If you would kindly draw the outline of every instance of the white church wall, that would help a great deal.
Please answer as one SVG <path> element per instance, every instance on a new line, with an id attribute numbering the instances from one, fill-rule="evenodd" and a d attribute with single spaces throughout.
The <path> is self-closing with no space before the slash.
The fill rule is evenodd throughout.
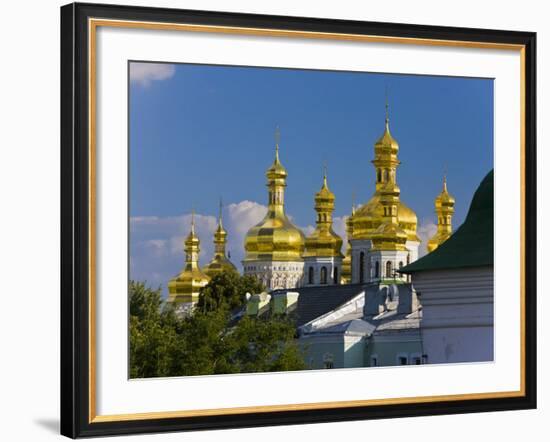
<path id="1" fill-rule="evenodd" d="M 341 276 L 342 258 L 334 257 L 309 257 L 304 259 L 303 275 L 302 286 L 325 285 L 338 284 Z M 327 275 L 326 283 L 323 284 L 321 280 L 321 270 L 323 267 L 326 269 Z M 313 282 L 310 284 L 309 277 L 309 268 L 313 268 Z M 338 281 L 334 281 L 335 272 L 334 271 L 335 267 L 337 270 L 337 275 Z"/>
<path id="2" fill-rule="evenodd" d="M 427 354 L 429 363 L 442 363 L 484 361 L 491 361 L 494 357 L 494 304 L 493 267 L 477 267 L 478 268 L 419 272 L 412 275 L 412 280 L 423 307 L 423 320 L 421 326 L 425 354 Z"/>

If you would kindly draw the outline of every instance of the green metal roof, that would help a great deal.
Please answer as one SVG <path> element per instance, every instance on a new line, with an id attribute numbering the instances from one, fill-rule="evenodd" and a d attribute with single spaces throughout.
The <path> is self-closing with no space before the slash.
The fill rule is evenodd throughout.
<path id="1" fill-rule="evenodd" d="M 398 271 L 405 273 L 413 273 L 421 271 L 484 266 L 493 266 L 494 244 L 494 216 L 493 212 L 494 200 L 494 188 L 493 171 L 492 169 L 482 181 L 474 195 L 465 221 L 452 235 L 449 239 L 432 252 Z"/>

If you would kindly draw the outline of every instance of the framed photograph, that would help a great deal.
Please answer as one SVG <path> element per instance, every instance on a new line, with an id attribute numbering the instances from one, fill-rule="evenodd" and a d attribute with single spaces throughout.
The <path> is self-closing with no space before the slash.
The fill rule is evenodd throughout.
<path id="1" fill-rule="evenodd" d="M 536 408 L 536 82 L 536 37 L 535 33 L 91 4 L 72 4 L 61 7 L 61 433 L 70 437 L 259 426 Z"/>

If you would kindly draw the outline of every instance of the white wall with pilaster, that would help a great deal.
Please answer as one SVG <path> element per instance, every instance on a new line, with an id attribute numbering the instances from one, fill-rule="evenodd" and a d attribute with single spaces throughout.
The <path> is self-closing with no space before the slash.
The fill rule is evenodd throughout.
<path id="1" fill-rule="evenodd" d="M 494 291 L 492 267 L 477 267 L 468 269 L 444 270 L 419 272 L 412 275 L 412 281 L 423 307 L 422 333 L 424 352 L 428 357 L 428 363 L 446 363 L 480 361 L 490 361 L 494 359 Z"/>
<path id="2" fill-rule="evenodd" d="M 303 279 L 302 286 L 325 285 L 338 284 L 341 277 L 342 257 L 306 257 L 304 261 Z M 323 282 L 322 273 L 322 268 L 326 268 L 326 281 Z M 313 278 L 310 282 L 310 268 L 313 268 Z M 335 269 L 337 269 L 336 274 L 337 279 L 335 282 Z"/>

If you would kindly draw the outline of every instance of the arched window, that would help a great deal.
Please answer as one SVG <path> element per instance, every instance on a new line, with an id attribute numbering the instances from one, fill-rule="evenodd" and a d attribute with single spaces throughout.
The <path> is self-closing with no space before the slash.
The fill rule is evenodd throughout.
<path id="1" fill-rule="evenodd" d="M 360 283 L 364 283 L 364 260 L 365 256 L 364 252 L 362 252 L 360 253 L 359 262 L 359 281 Z"/>
<path id="2" fill-rule="evenodd" d="M 381 169 L 377 169 L 377 182 L 381 182 Z"/>
<path id="3" fill-rule="evenodd" d="M 339 282 L 338 267 L 335 267 L 334 270 L 334 279 L 333 277 L 334 281 L 334 284 L 338 284 Z"/>
<path id="4" fill-rule="evenodd" d="M 375 263 L 375 278 L 379 278 L 380 274 L 380 264 L 377 260 Z"/>
<path id="5" fill-rule="evenodd" d="M 309 284 L 313 284 L 314 282 L 314 271 L 313 267 L 309 267 L 308 272 L 308 282 Z"/>
<path id="6" fill-rule="evenodd" d="M 392 273 L 392 263 L 391 261 L 387 261 L 386 264 L 386 277 L 388 277 L 388 278 L 393 276 Z"/>
<path id="7" fill-rule="evenodd" d="M 384 182 L 388 182 L 389 180 L 389 174 L 388 169 L 384 169 Z"/>
<path id="8" fill-rule="evenodd" d="M 320 283 L 323 284 L 327 284 L 327 271 L 326 267 L 323 266 L 321 269 L 320 274 Z"/>
<path id="9" fill-rule="evenodd" d="M 403 262 L 401 260 L 399 263 L 399 268 L 400 270 L 403 266 Z"/>

